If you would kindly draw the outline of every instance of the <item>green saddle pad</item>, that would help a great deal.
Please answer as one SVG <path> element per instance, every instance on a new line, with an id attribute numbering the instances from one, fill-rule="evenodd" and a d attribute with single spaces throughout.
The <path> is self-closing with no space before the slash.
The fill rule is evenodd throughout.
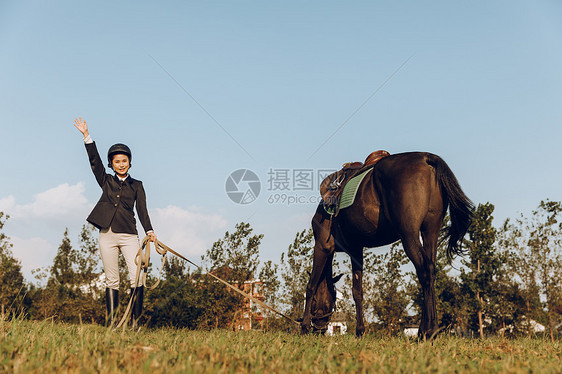
<path id="1" fill-rule="evenodd" d="M 344 187 L 341 198 L 340 203 L 339 209 L 343 209 L 353 205 L 358 189 L 361 183 L 365 177 L 373 168 L 369 168 L 369 169 L 356 176 L 349 180 L 347 184 Z"/>

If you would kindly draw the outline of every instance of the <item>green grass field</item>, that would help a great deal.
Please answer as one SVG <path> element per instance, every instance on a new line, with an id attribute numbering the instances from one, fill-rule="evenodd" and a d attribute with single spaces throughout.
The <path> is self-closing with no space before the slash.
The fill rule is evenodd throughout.
<path id="1" fill-rule="evenodd" d="M 177 372 L 214 373 L 277 372 L 332 373 L 336 372 L 427 373 L 493 372 L 502 373 L 562 373 L 562 341 L 551 342 L 541 339 L 464 339 L 442 336 L 431 342 L 417 342 L 402 338 L 381 338 L 369 336 L 359 339 L 349 335 L 336 337 L 306 336 L 284 333 L 265 333 L 256 331 L 237 333 L 223 330 L 197 331 L 170 329 L 145 330 L 138 332 L 127 330 L 113 331 L 97 325 L 72 325 L 53 323 L 49 321 L 37 322 L 18 318 L 0 322 L 0 372 L 26 373 L 31 372 L 127 372 L 170 373 Z"/>

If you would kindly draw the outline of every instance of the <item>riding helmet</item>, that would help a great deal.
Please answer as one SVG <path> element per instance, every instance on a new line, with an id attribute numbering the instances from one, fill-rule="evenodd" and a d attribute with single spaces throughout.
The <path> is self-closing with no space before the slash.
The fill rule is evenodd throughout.
<path id="1" fill-rule="evenodd" d="M 108 157 L 109 167 L 112 167 L 112 163 L 113 157 L 114 156 L 118 154 L 123 154 L 129 157 L 129 163 L 131 163 L 132 159 L 132 153 L 130 149 L 127 145 L 120 143 L 118 143 L 111 146 L 108 151 Z"/>

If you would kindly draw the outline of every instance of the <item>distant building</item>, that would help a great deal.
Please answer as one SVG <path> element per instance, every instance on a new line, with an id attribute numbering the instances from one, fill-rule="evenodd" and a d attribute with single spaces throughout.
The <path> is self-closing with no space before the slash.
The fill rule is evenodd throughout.
<path id="1" fill-rule="evenodd" d="M 337 312 L 334 312 L 330 321 L 327 328 L 326 335 L 332 336 L 339 335 L 343 335 L 347 333 L 347 324 L 344 313 L 335 311 Z"/>
<path id="2" fill-rule="evenodd" d="M 529 330 L 533 333 L 538 333 L 545 332 L 546 330 L 545 326 L 531 319 L 530 319 L 528 323 L 527 320 L 525 316 L 523 316 L 522 321 L 519 326 L 518 325 L 520 331 L 525 331 Z M 503 334 L 507 332 L 512 334 L 515 329 L 515 328 L 512 324 L 500 329 L 499 331 L 502 335 Z"/>
<path id="3" fill-rule="evenodd" d="M 255 327 L 253 323 L 259 324 L 259 328 L 263 329 L 263 322 L 265 318 L 263 307 L 257 303 L 248 298 L 244 298 L 244 303 L 240 310 L 236 311 L 235 314 L 232 326 L 234 331 L 246 330 L 250 330 Z M 263 282 L 258 279 L 254 280 L 245 281 L 242 290 L 247 294 L 258 300 L 263 301 L 265 298 L 263 294 Z"/>
<path id="4" fill-rule="evenodd" d="M 403 332 L 405 336 L 410 337 L 417 337 L 418 335 L 419 327 L 406 327 L 408 328 L 404 328 Z"/>
<path id="5" fill-rule="evenodd" d="M 231 326 L 234 331 L 249 330 L 257 327 L 253 323 L 259 324 L 259 328 L 263 328 L 263 322 L 265 318 L 263 307 L 259 304 L 246 297 L 245 296 L 243 304 L 239 310 L 235 311 Z M 258 279 L 251 279 L 244 282 L 243 286 L 240 290 L 247 294 L 251 295 L 255 299 L 259 300 L 263 302 L 265 299 L 263 286 L 263 282 Z M 232 279 L 233 269 L 226 265 L 210 271 L 210 273 L 224 280 L 227 279 Z M 200 281 L 204 274 L 192 274 L 192 280 L 196 281 Z M 235 287 L 239 287 L 237 282 L 228 283 Z M 225 286 L 229 292 L 234 292 L 233 290 Z"/>

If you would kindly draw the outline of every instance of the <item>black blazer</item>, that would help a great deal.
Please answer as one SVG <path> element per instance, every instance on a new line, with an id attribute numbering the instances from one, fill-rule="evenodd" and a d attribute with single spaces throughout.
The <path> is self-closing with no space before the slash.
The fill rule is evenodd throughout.
<path id="1" fill-rule="evenodd" d="M 86 220 L 99 229 L 105 229 L 111 227 L 111 230 L 116 233 L 138 234 L 133 209 L 136 201 L 136 208 L 139 219 L 146 233 L 153 229 L 150 220 L 146 204 L 146 197 L 142 182 L 134 179 L 128 176 L 122 183 L 116 175 L 111 175 L 106 173 L 104 165 L 95 143 L 85 144 L 92 170 L 103 192 L 98 202 Z"/>

